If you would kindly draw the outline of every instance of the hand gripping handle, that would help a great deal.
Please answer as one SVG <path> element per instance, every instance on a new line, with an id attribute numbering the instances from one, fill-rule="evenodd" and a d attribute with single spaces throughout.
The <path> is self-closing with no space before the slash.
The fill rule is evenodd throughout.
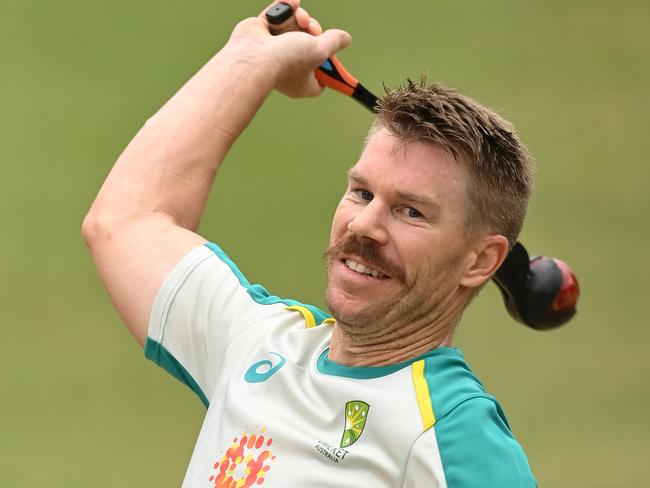
<path id="1" fill-rule="evenodd" d="M 328 87 L 353 98 L 373 112 L 377 110 L 377 104 L 378 98 L 363 86 L 355 77 L 351 75 L 334 55 L 324 61 L 315 71 L 315 76 L 320 84 Z M 289 4 L 281 2 L 274 5 L 266 12 L 266 18 L 269 25 L 269 30 L 272 35 L 279 35 L 288 32 L 301 30 L 296 21 L 292 8 Z"/>

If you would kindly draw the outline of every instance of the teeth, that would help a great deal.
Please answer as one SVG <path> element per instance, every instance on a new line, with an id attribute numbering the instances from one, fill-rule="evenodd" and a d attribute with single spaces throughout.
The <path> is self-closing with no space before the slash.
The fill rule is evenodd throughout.
<path id="1" fill-rule="evenodd" d="M 370 275 L 376 278 L 381 278 L 385 276 L 384 274 L 376 270 L 357 262 L 350 259 L 346 259 L 345 264 L 351 269 L 357 272 Z"/>

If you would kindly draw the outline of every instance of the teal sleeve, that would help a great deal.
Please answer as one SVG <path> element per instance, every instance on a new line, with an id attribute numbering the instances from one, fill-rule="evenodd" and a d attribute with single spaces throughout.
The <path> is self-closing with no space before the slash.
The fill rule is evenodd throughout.
<path id="1" fill-rule="evenodd" d="M 462 403 L 438 420 L 434 427 L 439 451 L 446 482 L 448 488 L 476 488 L 480 487 L 521 488 L 537 487 L 536 482 L 533 476 L 525 453 L 510 431 L 506 418 L 495 400 L 485 397 L 475 397 Z"/>

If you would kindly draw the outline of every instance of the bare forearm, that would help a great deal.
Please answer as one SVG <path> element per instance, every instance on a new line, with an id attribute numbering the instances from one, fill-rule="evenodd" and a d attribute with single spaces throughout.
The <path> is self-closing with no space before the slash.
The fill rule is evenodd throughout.
<path id="1" fill-rule="evenodd" d="M 213 58 L 157 113 L 147 122 L 120 157 L 101 190 L 93 207 L 100 215 L 123 218 L 142 215 L 161 214 L 171 218 L 174 224 L 189 230 L 196 230 L 214 177 L 229 148 L 251 120 L 270 91 L 275 88 L 288 95 L 296 97 L 317 95 L 321 90 L 312 70 L 331 54 L 349 43 L 349 34 L 334 30 L 322 33 L 317 23 L 312 21 L 305 11 L 297 8 L 296 13 L 299 24 L 307 33 L 292 32 L 272 38 L 262 17 L 245 19 L 238 24 L 225 47 Z"/>
<path id="2" fill-rule="evenodd" d="M 286 0 L 292 2 L 300 25 L 307 33 L 292 32 L 272 38 L 262 16 L 244 20 L 234 29 L 228 44 L 195 75 L 167 104 L 148 120 L 119 158 L 101 189 L 83 224 L 82 233 L 92 252 L 98 272 L 117 309 L 140 344 L 145 342 L 149 314 L 154 298 L 164 279 L 182 256 L 205 240 L 195 232 L 216 173 L 228 150 L 253 117 L 269 93 L 274 88 L 292 97 L 315 96 L 322 90 L 313 74 L 313 69 L 329 56 L 350 42 L 348 33 L 334 30 L 322 33 L 319 26 L 298 5 L 298 0 Z"/>
<path id="3" fill-rule="evenodd" d="M 167 104 L 148 120 L 119 158 L 100 191 L 84 223 L 83 234 L 92 252 L 97 269 L 117 309 L 139 343 L 144 344 L 151 305 L 163 279 L 186 252 L 205 241 L 195 231 L 198 226 L 209 191 L 219 166 L 233 142 L 250 121 L 272 87 L 253 65 L 244 61 L 234 62 L 226 50 L 218 54 L 177 93 Z"/>

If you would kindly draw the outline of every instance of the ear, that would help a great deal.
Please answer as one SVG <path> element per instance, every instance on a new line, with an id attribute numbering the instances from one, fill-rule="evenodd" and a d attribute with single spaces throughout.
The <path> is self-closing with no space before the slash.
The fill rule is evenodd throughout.
<path id="1" fill-rule="evenodd" d="M 501 265 L 507 256 L 509 249 L 508 242 L 505 236 L 499 235 L 490 235 L 480 237 L 475 243 L 469 264 L 464 275 L 460 280 L 460 284 L 468 288 L 477 288 L 484 284 L 496 271 Z"/>

